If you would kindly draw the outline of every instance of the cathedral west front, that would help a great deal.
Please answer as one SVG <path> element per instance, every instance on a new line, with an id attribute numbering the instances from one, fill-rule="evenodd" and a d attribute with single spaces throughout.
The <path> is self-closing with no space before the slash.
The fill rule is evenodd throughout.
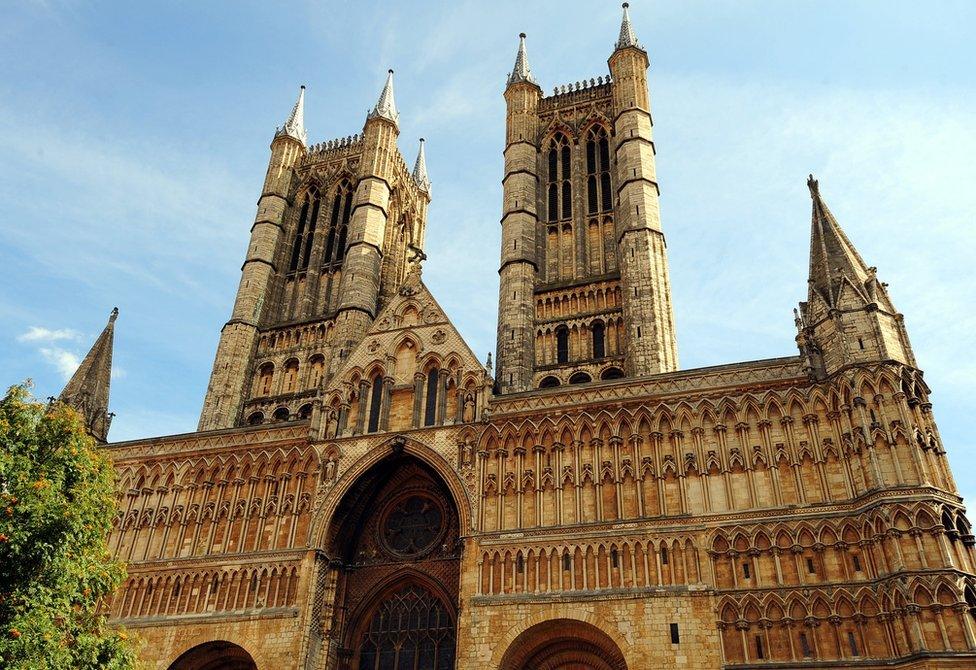
<path id="1" fill-rule="evenodd" d="M 592 670 L 798 668 L 976 668 L 976 542 L 950 471 L 921 370 L 888 289 L 848 239 L 812 176 L 808 287 L 797 286 L 796 355 L 695 369 L 679 367 L 648 85 L 648 54 L 638 40 L 626 6 L 605 76 L 544 92 L 531 71 L 523 34 L 505 92 L 497 344 L 494 363 L 475 356 L 422 280 L 427 214 L 432 195 L 422 141 L 412 162 L 401 156 L 392 71 L 359 133 L 310 144 L 304 126 L 304 90 L 271 141 L 269 162 L 230 319 L 223 326 L 197 432 L 104 445 L 119 472 L 119 513 L 108 547 L 128 564 L 128 578 L 107 606 L 111 619 L 137 635 L 143 660 L 157 670 Z M 84 410 L 92 434 L 105 442 L 114 317 L 61 397 Z"/>

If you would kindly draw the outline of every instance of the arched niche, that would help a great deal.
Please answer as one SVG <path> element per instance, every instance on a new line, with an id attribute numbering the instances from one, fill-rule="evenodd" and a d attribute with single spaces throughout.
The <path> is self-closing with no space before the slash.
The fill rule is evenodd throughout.
<path id="1" fill-rule="evenodd" d="M 257 666 L 254 660 L 248 652 L 238 645 L 227 641 L 212 641 L 195 646 L 184 653 L 170 665 L 168 670 L 257 670 Z"/>
<path id="2" fill-rule="evenodd" d="M 435 468 L 417 456 L 396 448 L 359 474 L 337 502 L 322 545 L 334 574 L 336 586 L 332 611 L 347 613 L 331 625 L 340 646 L 339 654 L 352 670 L 377 669 L 402 670 L 420 667 L 454 667 L 457 632 L 457 605 L 460 581 L 461 519 L 450 488 Z"/>
<path id="3" fill-rule="evenodd" d="M 535 624 L 523 631 L 514 639 L 505 652 L 498 670 L 627 670 L 627 666 L 620 648 L 607 634 L 592 624 L 580 620 L 562 618 L 550 620 Z"/>

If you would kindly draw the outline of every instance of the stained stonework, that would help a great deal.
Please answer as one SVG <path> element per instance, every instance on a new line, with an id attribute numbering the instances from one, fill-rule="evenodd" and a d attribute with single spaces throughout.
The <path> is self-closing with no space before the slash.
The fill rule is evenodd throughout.
<path id="1" fill-rule="evenodd" d="M 120 511 L 109 548 L 129 565 L 129 577 L 108 605 L 112 618 L 143 638 L 142 657 L 157 670 L 317 670 L 383 668 L 533 669 L 972 668 L 976 663 L 976 546 L 900 313 L 828 209 L 812 177 L 810 281 L 796 318 L 799 355 L 678 371 L 643 52 L 626 15 L 608 75 L 543 96 L 529 67 L 523 38 L 508 84 L 497 371 L 477 359 L 422 281 L 420 267 L 430 185 L 422 153 L 411 174 L 398 153 L 391 76 L 361 135 L 306 148 L 302 98 L 272 143 L 272 157 L 232 319 L 222 333 L 199 432 L 106 445 L 120 475 Z"/>

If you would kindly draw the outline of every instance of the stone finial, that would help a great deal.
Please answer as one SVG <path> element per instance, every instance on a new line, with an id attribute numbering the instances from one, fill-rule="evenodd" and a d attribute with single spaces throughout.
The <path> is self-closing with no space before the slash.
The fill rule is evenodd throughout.
<path id="1" fill-rule="evenodd" d="M 384 87 L 376 104 L 368 115 L 368 118 L 383 118 L 397 124 L 399 115 L 395 104 L 393 86 L 393 70 L 389 69 Z"/>
<path id="2" fill-rule="evenodd" d="M 524 32 L 519 34 L 519 45 L 516 59 L 514 67 L 508 79 L 508 86 L 520 82 L 525 82 L 537 85 L 537 81 L 532 74 L 528 63 L 525 44 L 526 35 Z"/>
<path id="3" fill-rule="evenodd" d="M 640 47 L 632 26 L 629 15 L 629 3 L 625 2 L 622 4 L 623 14 L 619 36 L 616 45 L 617 50 L 629 47 Z"/>
<path id="4" fill-rule="evenodd" d="M 304 126 L 304 109 L 305 87 L 302 84 L 298 98 L 287 120 L 283 126 L 277 130 L 275 137 L 287 136 L 297 140 L 305 145 L 307 141 L 307 133 Z"/>
<path id="5" fill-rule="evenodd" d="M 425 156 L 425 139 L 420 137 L 420 143 L 418 153 L 413 170 L 412 176 L 415 182 L 422 191 L 429 194 L 431 185 L 428 175 Z"/>

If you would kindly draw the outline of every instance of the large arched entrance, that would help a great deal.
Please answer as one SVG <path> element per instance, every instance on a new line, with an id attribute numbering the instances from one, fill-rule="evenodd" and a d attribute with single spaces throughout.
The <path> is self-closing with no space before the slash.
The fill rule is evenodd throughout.
<path id="1" fill-rule="evenodd" d="M 401 452 L 392 454 L 365 473 L 344 496 L 334 514 L 326 547 L 337 573 L 333 628 L 340 645 L 337 655 L 340 668 L 351 670 L 414 670 L 418 668 L 448 670 L 454 669 L 460 561 L 459 514 L 447 486 L 435 471 L 416 457 Z"/>
<path id="2" fill-rule="evenodd" d="M 627 666 L 619 647 L 608 635 L 594 626 L 582 621 L 570 619 L 556 619 L 534 625 L 517 636 L 503 656 L 499 670 L 626 670 Z"/>
<path id="3" fill-rule="evenodd" d="M 248 652 L 238 645 L 225 641 L 213 641 L 196 646 L 182 654 L 174 663 L 169 666 L 169 670 L 257 670 L 257 666 Z"/>

